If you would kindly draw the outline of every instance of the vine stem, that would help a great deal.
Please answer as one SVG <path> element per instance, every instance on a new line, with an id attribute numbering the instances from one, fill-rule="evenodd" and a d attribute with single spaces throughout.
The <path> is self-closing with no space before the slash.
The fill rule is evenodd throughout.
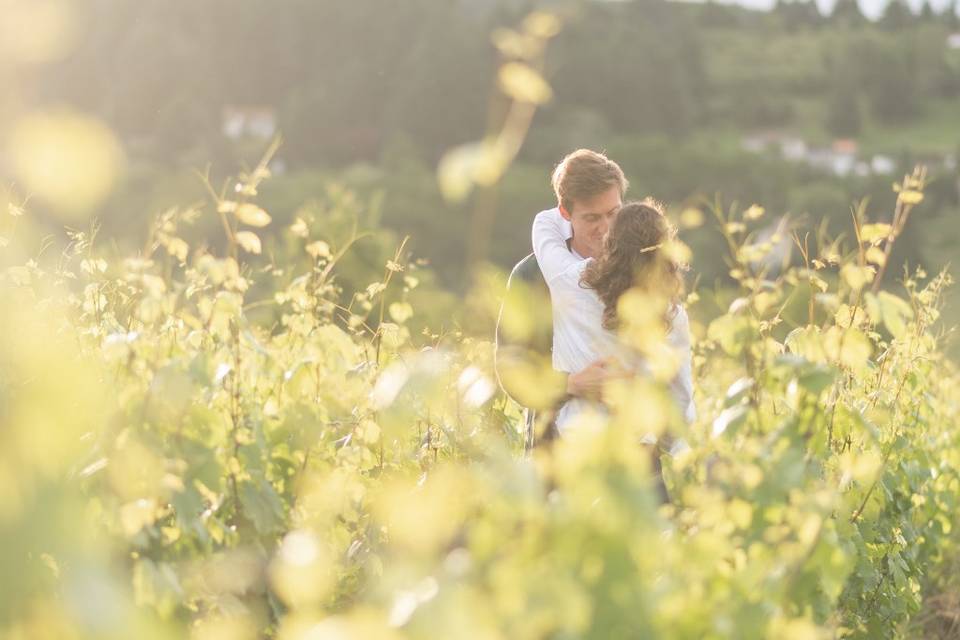
<path id="1" fill-rule="evenodd" d="M 232 455 L 232 460 L 238 460 L 240 443 L 238 437 L 240 418 L 240 388 L 239 371 L 241 363 L 239 331 L 239 321 L 234 320 L 232 328 L 232 333 L 234 353 L 234 369 L 232 373 L 232 377 L 230 410 L 232 423 L 231 436 L 233 442 Z M 235 471 L 231 467 L 230 472 L 230 480 L 237 519 L 242 515 L 242 508 L 239 497 L 238 485 Z"/>
<path id="2" fill-rule="evenodd" d="M 888 445 L 886 450 L 877 475 L 863 499 L 860 505 L 851 516 L 850 521 L 852 523 L 856 522 L 862 514 L 874 490 L 882 478 L 883 473 L 891 455 L 896 441 L 895 436 Z M 911 428 L 916 425 L 919 420 L 919 407 L 917 407 L 913 424 L 912 423 Z"/>
<path id="3" fill-rule="evenodd" d="M 386 292 L 395 270 L 388 265 L 385 269 L 383 284 L 384 289 L 380 293 L 380 299 L 376 340 L 376 361 L 379 366 L 380 360 L 382 337 L 382 326 L 385 312 Z M 406 245 L 410 238 L 409 234 L 402 241 L 396 251 L 392 263 L 399 264 L 400 259 Z"/>

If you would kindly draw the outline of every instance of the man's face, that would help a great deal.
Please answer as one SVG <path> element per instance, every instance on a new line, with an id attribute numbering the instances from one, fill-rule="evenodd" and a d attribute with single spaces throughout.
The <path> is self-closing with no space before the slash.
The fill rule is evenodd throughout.
<path id="1" fill-rule="evenodd" d="M 612 186 L 610 189 L 592 198 L 573 202 L 572 210 L 561 209 L 562 216 L 571 222 L 573 230 L 572 248 L 585 258 L 596 257 L 600 254 L 603 246 L 604 239 L 617 212 L 623 204 L 619 186 Z"/>

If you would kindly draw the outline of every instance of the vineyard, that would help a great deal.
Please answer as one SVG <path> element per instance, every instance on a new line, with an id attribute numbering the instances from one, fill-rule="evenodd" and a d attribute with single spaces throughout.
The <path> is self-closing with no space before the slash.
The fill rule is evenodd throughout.
<path id="1" fill-rule="evenodd" d="M 256 199 L 269 170 L 264 162 L 202 205 L 171 209 L 153 221 L 142 253 L 115 257 L 93 228 L 72 232 L 70 246 L 7 268 L 1 278 L 0 407 L 3 423 L 0 475 L 0 627 L 9 639 L 76 638 L 321 639 L 362 638 L 879 638 L 916 636 L 913 621 L 957 554 L 960 442 L 957 368 L 941 355 L 948 332 L 937 322 L 948 275 L 905 269 L 894 287 L 878 286 L 892 246 L 923 196 L 924 174 L 918 171 L 898 184 L 897 208 L 890 224 L 867 220 L 864 207 L 855 208 L 847 235 L 834 239 L 787 224 L 777 231 L 793 238 L 803 260 L 772 270 L 762 266 L 778 240 L 755 233 L 767 215 L 760 206 L 682 212 L 687 224 L 719 224 L 735 289 L 715 293 L 694 288 L 687 301 L 694 323 L 697 421 L 687 427 L 673 415 L 660 380 L 622 380 L 607 390 L 612 417 L 525 457 L 520 412 L 495 385 L 491 337 L 452 329 L 412 331 L 419 309 L 411 303 L 424 268 L 400 243 L 378 280 L 352 290 L 338 277 L 341 264 L 364 243 L 348 193 L 302 211 L 293 223 L 280 229 Z M 663 459 L 672 503 L 657 504 L 648 458 L 636 444 L 641 434 L 671 431 L 689 446 Z M 643 341 L 643 304 L 623 302 L 628 340 Z M 466 304 L 493 319 L 501 289 L 476 290 Z M 213 246 L 194 240 L 193 225 L 214 218 L 224 236 Z M 8 229 L 30 217 L 29 207 L 9 206 Z"/>

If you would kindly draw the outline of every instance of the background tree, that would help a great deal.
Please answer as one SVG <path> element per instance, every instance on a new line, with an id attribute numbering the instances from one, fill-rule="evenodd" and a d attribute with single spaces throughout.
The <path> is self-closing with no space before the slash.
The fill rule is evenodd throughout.
<path id="1" fill-rule="evenodd" d="M 894 30 L 901 29 L 913 22 L 915 18 L 912 13 L 909 7 L 904 0 L 890 0 L 887 5 L 881 18 L 880 23 L 884 28 Z"/>
<path id="2" fill-rule="evenodd" d="M 861 111 L 856 72 L 847 57 L 842 57 L 835 66 L 830 85 L 827 112 L 827 128 L 834 136 L 843 137 L 854 137 L 860 133 L 862 124 Z"/>
<path id="3" fill-rule="evenodd" d="M 829 19 L 831 23 L 849 26 L 859 25 L 864 23 L 866 19 L 860 8 L 857 0 L 837 0 L 833 11 L 830 15 Z"/>
<path id="4" fill-rule="evenodd" d="M 882 121 L 889 123 L 902 123 L 916 114 L 919 108 L 919 98 L 916 91 L 918 81 L 909 51 L 902 47 L 890 46 L 875 47 L 875 55 L 867 73 L 870 80 L 870 100 L 873 114 Z"/>
<path id="5" fill-rule="evenodd" d="M 816 4 L 813 0 L 784 0 L 776 4 L 773 10 L 780 18 L 784 29 L 791 31 L 819 26 L 823 19 Z"/>

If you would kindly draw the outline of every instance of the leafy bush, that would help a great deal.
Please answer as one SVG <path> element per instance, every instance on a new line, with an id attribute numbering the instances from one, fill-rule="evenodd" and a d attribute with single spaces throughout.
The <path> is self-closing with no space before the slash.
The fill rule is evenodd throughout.
<path id="1" fill-rule="evenodd" d="M 765 215 L 760 207 L 718 216 L 738 291 L 725 313 L 699 320 L 695 363 L 700 420 L 686 428 L 677 420 L 659 378 L 622 381 L 609 388 L 610 418 L 586 417 L 577 434 L 524 459 L 519 414 L 494 387 L 488 341 L 455 333 L 410 332 L 419 268 L 402 247 L 384 261 L 379 281 L 347 289 L 337 273 L 361 230 L 337 236 L 321 219 L 298 218 L 281 236 L 299 254 L 286 265 L 267 260 L 259 230 L 273 221 L 254 201 L 267 166 L 262 164 L 204 209 L 173 209 L 156 221 L 144 254 L 108 263 L 89 232 L 76 232 L 62 260 L 9 267 L 3 275 L 0 345 L 3 446 L 0 450 L 0 563 L 7 578 L 0 587 L 0 625 L 11 638 L 401 638 L 566 638 L 581 637 L 744 638 L 895 637 L 919 607 L 925 573 L 954 553 L 960 464 L 956 369 L 942 355 L 938 305 L 950 276 L 906 273 L 900 295 L 872 286 L 910 209 L 922 197 L 923 175 L 909 176 L 899 188 L 898 217 L 891 226 L 856 217 L 855 244 L 801 242 L 804 261 L 773 268 L 769 258 L 778 240 L 755 233 Z M 650 478 L 650 456 L 637 439 L 650 430 L 682 436 L 689 447 L 664 460 L 673 503 L 658 507 Z M 226 238 L 222 255 L 185 239 L 197 216 L 218 217 Z M 652 343 L 643 299 L 625 299 L 626 340 L 641 348 Z M 481 290 L 468 304 L 482 312 L 492 295 Z"/>

